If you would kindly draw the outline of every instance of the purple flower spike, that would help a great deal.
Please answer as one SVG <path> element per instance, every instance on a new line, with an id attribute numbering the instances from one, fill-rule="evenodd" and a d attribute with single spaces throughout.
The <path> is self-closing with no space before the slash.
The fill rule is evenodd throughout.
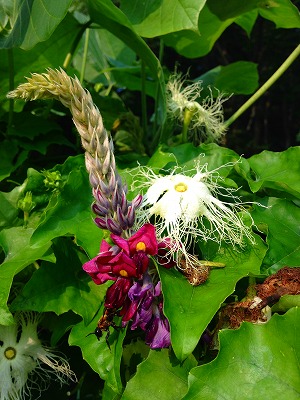
<path id="1" fill-rule="evenodd" d="M 163 314 L 161 310 L 161 304 L 158 306 L 156 306 L 155 314 L 152 319 L 148 329 L 146 335 L 145 341 L 147 345 L 149 345 L 151 349 L 157 349 L 169 347 L 171 345 L 170 334 L 170 328 L 169 323 L 167 319 Z"/>

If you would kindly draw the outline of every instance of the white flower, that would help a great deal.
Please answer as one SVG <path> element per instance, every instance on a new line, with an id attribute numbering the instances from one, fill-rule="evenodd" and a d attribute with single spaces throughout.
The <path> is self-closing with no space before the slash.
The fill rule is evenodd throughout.
<path id="1" fill-rule="evenodd" d="M 238 189 L 222 187 L 218 182 L 222 179 L 217 171 L 222 168 L 236 163 L 228 163 L 212 171 L 208 171 L 207 164 L 201 166 L 197 163 L 193 176 L 187 176 L 183 173 L 176 173 L 178 167 L 169 175 L 156 175 L 150 168 L 141 170 L 144 180 L 139 186 L 148 188 L 140 208 L 137 212 L 137 220 L 139 226 L 147 222 L 154 216 L 154 224 L 156 228 L 158 240 L 162 240 L 166 236 L 170 238 L 173 245 L 172 253 L 177 253 L 177 263 L 179 267 L 183 255 L 186 262 L 193 266 L 197 264 L 197 258 L 188 252 L 194 240 L 199 239 L 204 241 L 213 240 L 220 245 L 222 241 L 229 243 L 233 246 L 243 247 L 245 237 L 253 244 L 255 242 L 250 227 L 245 225 L 241 215 L 247 213 L 252 224 L 252 218 L 246 211 L 239 199 L 233 193 Z M 221 195 L 224 200 L 220 200 Z"/>
<path id="2" fill-rule="evenodd" d="M 21 400 L 28 397 L 30 390 L 33 386 L 40 391 L 43 389 L 40 385 L 45 383 L 52 374 L 62 383 L 68 378 L 76 381 L 75 374 L 71 371 L 68 363 L 61 357 L 54 354 L 42 345 L 37 335 L 37 331 L 38 317 L 34 314 L 30 313 L 26 313 L 15 316 L 15 324 L 10 326 L 0 326 L 0 400 Z M 39 383 L 36 379 L 37 375 L 41 379 Z M 44 365 L 45 363 L 49 368 Z"/>
<path id="3" fill-rule="evenodd" d="M 219 142 L 226 132 L 226 128 L 224 122 L 223 108 L 222 103 L 227 100 L 221 93 L 214 99 L 211 88 L 209 87 L 210 95 L 201 101 L 201 105 L 197 100 L 199 100 L 202 89 L 202 82 L 198 81 L 188 86 L 184 87 L 184 81 L 180 75 L 172 75 L 167 85 L 167 110 L 171 118 L 177 118 L 181 123 L 185 123 L 186 111 L 189 111 L 188 122 L 188 128 L 194 137 L 197 135 L 201 137 L 199 141 L 214 142 Z"/>

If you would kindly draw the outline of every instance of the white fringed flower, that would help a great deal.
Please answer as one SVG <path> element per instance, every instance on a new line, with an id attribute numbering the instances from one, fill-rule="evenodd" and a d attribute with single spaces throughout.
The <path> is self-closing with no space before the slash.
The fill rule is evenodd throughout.
<path id="1" fill-rule="evenodd" d="M 74 372 L 70 370 L 69 364 L 61 357 L 54 354 L 42 345 L 37 335 L 37 331 L 38 317 L 34 314 L 30 313 L 26 313 L 15 316 L 15 324 L 10 326 L 0 326 L 0 400 L 21 400 L 28 396 L 31 388 L 41 391 L 46 382 L 52 375 L 62 383 L 69 379 L 76 380 Z M 35 378 L 40 378 L 40 382 Z"/>
<path id="2" fill-rule="evenodd" d="M 211 240 L 216 242 L 220 245 L 222 241 L 229 243 L 234 247 L 243 247 L 245 237 L 253 244 L 255 242 L 250 227 L 245 225 L 241 215 L 247 213 L 252 222 L 252 219 L 237 196 L 233 195 L 236 189 L 223 187 L 218 182 L 223 179 L 218 172 L 221 168 L 231 166 L 236 163 L 228 163 L 212 171 L 208 171 L 207 164 L 201 166 L 197 163 L 193 176 L 187 176 L 183 173 L 177 173 L 178 167 L 169 176 L 157 175 L 149 168 L 142 168 L 141 173 L 144 178 L 139 187 L 149 188 L 145 193 L 141 207 L 137 212 L 138 226 L 150 221 L 153 216 L 158 239 L 162 240 L 166 236 L 170 238 L 173 245 L 171 251 L 176 258 L 179 267 L 183 255 L 186 262 L 192 266 L 197 264 L 197 258 L 189 254 L 189 250 L 193 241 L 197 239 L 205 241 Z M 219 196 L 229 201 L 220 201 Z"/>
<path id="3" fill-rule="evenodd" d="M 197 100 L 199 100 L 202 89 L 202 82 L 198 81 L 188 86 L 184 87 L 184 80 L 180 77 L 182 76 L 174 74 L 170 79 L 167 85 L 167 111 L 171 118 L 179 119 L 177 120 L 183 124 L 186 116 L 185 112 L 188 110 L 190 112 L 189 131 L 191 131 L 193 136 L 197 135 L 201 136 L 201 141 L 212 142 L 219 142 L 226 132 L 226 128 L 224 124 L 224 117 L 222 103 L 228 99 L 223 94 L 219 94 L 216 99 L 214 99 L 211 88 L 208 88 L 210 92 L 210 96 L 208 96 L 201 101 L 201 105 Z"/>

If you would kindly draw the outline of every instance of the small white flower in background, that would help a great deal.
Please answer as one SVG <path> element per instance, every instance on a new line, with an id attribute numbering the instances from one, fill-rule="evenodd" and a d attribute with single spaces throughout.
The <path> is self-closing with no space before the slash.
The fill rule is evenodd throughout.
<path id="1" fill-rule="evenodd" d="M 76 377 L 66 360 L 61 357 L 54 354 L 48 349 L 41 344 L 37 334 L 37 327 L 39 318 L 34 314 L 30 313 L 18 314 L 15 318 L 15 324 L 10 326 L 4 326 L 0 325 L 0 400 L 21 400 L 25 398 L 31 398 L 30 393 L 31 388 L 41 391 L 51 376 L 63 383 L 70 379 L 76 382 Z"/>
<path id="2" fill-rule="evenodd" d="M 202 82 L 198 81 L 185 87 L 184 86 L 184 79 L 179 75 L 174 74 L 170 79 L 167 85 L 167 110 L 171 118 L 178 119 L 179 123 L 183 123 L 185 118 L 185 113 L 188 109 L 190 113 L 189 131 L 192 132 L 193 138 L 196 134 L 200 136 L 200 141 L 213 142 L 219 142 L 226 133 L 226 128 L 224 124 L 224 117 L 222 104 L 229 98 L 219 93 L 216 99 L 214 99 L 211 88 L 208 88 L 210 92 L 210 96 L 208 96 L 199 103 L 199 102 L 195 100 L 199 100 L 202 89 Z"/>
<path id="3" fill-rule="evenodd" d="M 241 213 L 247 213 L 252 223 L 252 217 L 245 209 L 239 199 L 234 193 L 238 189 L 222 187 L 218 182 L 223 178 L 218 174 L 219 169 L 236 163 L 228 163 L 212 171 L 208 171 L 207 164 L 201 166 L 197 163 L 193 176 L 187 176 L 183 173 L 177 173 L 178 167 L 169 175 L 157 175 L 149 168 L 141 168 L 141 173 L 144 178 L 139 187 L 149 188 L 144 195 L 142 204 L 137 213 L 138 226 L 150 221 L 151 217 L 154 217 L 157 236 L 161 241 L 165 236 L 171 238 L 172 248 L 171 252 L 176 259 L 179 268 L 183 255 L 186 263 L 192 266 L 197 266 L 197 258 L 188 252 L 195 238 L 205 241 L 211 240 L 216 242 L 220 245 L 222 241 L 229 243 L 234 247 L 244 247 L 246 237 L 253 245 L 255 241 L 250 227 L 245 225 Z M 220 195 L 229 201 L 223 201 L 219 200 Z"/>

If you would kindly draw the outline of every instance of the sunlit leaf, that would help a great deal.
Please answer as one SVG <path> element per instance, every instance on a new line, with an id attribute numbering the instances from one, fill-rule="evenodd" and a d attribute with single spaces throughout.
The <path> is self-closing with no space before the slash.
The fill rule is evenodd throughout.
<path id="1" fill-rule="evenodd" d="M 256 325 L 244 322 L 239 330 L 224 330 L 220 332 L 220 351 L 216 359 L 210 363 L 194 368 L 191 372 L 189 378 L 189 390 L 183 400 L 219 400 L 223 399 L 238 400 L 249 400 L 263 398 L 268 399 L 281 400 L 283 395 L 286 399 L 293 400 L 299 399 L 300 393 L 300 383 L 299 379 L 300 369 L 299 363 L 300 351 L 300 344 L 298 336 L 298 329 L 300 322 L 300 313 L 298 308 L 293 308 L 282 316 L 274 315 L 268 323 L 263 325 Z"/>
<path id="2" fill-rule="evenodd" d="M 68 14 L 61 24 L 57 28 L 50 38 L 46 41 L 37 44 L 33 49 L 25 51 L 18 48 L 14 49 L 14 70 L 15 68 L 14 83 L 16 85 L 24 82 L 24 77 L 31 75 L 29 74 L 35 72 L 44 73 L 48 67 L 57 68 L 62 66 L 65 58 L 70 49 L 71 44 L 74 39 L 80 30 L 80 26 L 76 20 L 70 15 Z M 1 61 L 0 66 L 0 85 L 1 87 L 0 100 L 4 100 L 8 91 L 14 89 L 9 87 L 9 78 L 12 66 L 8 63 L 7 50 L 0 50 L 0 57 Z M 15 108 L 24 106 L 24 101 L 19 101 L 15 103 Z"/>
<path id="3" fill-rule="evenodd" d="M 258 11 L 262 17 L 272 20 L 277 27 L 294 28 L 300 26 L 300 20 L 298 12 L 295 6 L 288 0 L 284 0 L 261 2 L 254 0 L 250 0 L 246 2 L 242 2 L 238 0 L 229 0 L 225 3 L 221 0 L 208 0 L 200 13 L 198 24 L 198 28 L 200 35 L 190 30 L 185 30 L 169 34 L 164 37 L 167 44 L 175 48 L 178 53 L 186 57 L 191 58 L 201 57 L 209 52 L 212 48 L 217 40 L 228 26 L 236 21 L 238 22 L 243 15 L 253 11 Z"/>
<path id="4" fill-rule="evenodd" d="M 263 262 L 264 268 L 268 268 L 269 273 L 277 272 L 279 269 L 285 266 L 299 266 L 300 240 L 300 208 L 296 206 L 293 202 L 283 199 L 267 198 L 261 202 L 265 207 L 256 207 L 252 214 L 255 222 L 259 229 L 266 230 L 269 249 Z"/>
<path id="5" fill-rule="evenodd" d="M 148 0 L 144 1 L 142 7 L 139 0 L 132 1 L 130 0 L 123 0 L 121 6 L 121 8 L 131 22 L 136 32 L 143 37 L 151 37 L 160 36 L 172 32 L 180 31 L 184 29 L 197 30 L 199 13 L 203 7 L 206 0 L 174 0 L 150 1 Z"/>
<path id="6" fill-rule="evenodd" d="M 150 351 L 149 355 L 146 360 L 141 363 L 138 367 L 136 375 L 129 381 L 121 398 L 123 400 L 136 400 L 156 398 L 162 400 L 180 400 L 187 391 L 187 380 L 190 369 L 197 365 L 197 362 L 192 355 L 181 364 L 172 353 L 168 349 L 163 349 L 158 351 Z"/>
<path id="7" fill-rule="evenodd" d="M 257 237 L 255 246 L 248 245 L 246 250 L 239 252 L 235 252 L 228 246 L 221 247 L 220 252 L 208 259 L 211 261 L 217 261 L 225 264 L 225 268 L 217 268 L 211 270 L 208 280 L 203 284 L 196 287 L 192 286 L 182 274 L 174 269 L 168 270 L 162 267 L 158 268 L 162 284 L 162 289 L 164 296 L 164 311 L 169 320 L 171 327 L 171 338 L 172 346 L 176 355 L 179 360 L 184 360 L 194 350 L 202 334 L 226 298 L 233 293 L 237 282 L 242 278 L 250 274 L 260 274 L 260 266 L 266 252 L 266 248 L 262 241 Z"/>
<path id="8" fill-rule="evenodd" d="M 259 14 L 264 18 L 270 20 L 276 24 L 276 28 L 300 28 L 300 16 L 299 11 L 296 6 L 289 0 L 266 0 L 268 1 L 263 1 L 259 3 Z"/>
<path id="9" fill-rule="evenodd" d="M 253 179 L 249 179 L 249 185 L 252 191 L 255 192 L 262 189 L 266 190 L 271 189 L 275 190 L 276 194 L 281 192 L 281 196 L 285 197 L 287 193 L 288 193 L 300 199 L 300 182 L 299 178 L 300 174 L 300 165 L 299 161 L 300 157 L 300 146 L 296 147 L 292 147 L 285 151 L 281 152 L 264 151 L 259 154 L 250 157 L 248 161 L 251 168 L 255 175 Z"/>
<path id="10" fill-rule="evenodd" d="M 65 16 L 72 0 L 65 0 L 50 2 L 43 0 L 14 0 L 14 7 L 11 8 L 12 15 L 8 15 L 12 23 L 12 29 L 8 36 L 0 38 L 0 47 L 3 48 L 19 47 L 25 50 L 30 49 L 38 43 L 47 40 L 51 35 L 57 26 Z"/>

